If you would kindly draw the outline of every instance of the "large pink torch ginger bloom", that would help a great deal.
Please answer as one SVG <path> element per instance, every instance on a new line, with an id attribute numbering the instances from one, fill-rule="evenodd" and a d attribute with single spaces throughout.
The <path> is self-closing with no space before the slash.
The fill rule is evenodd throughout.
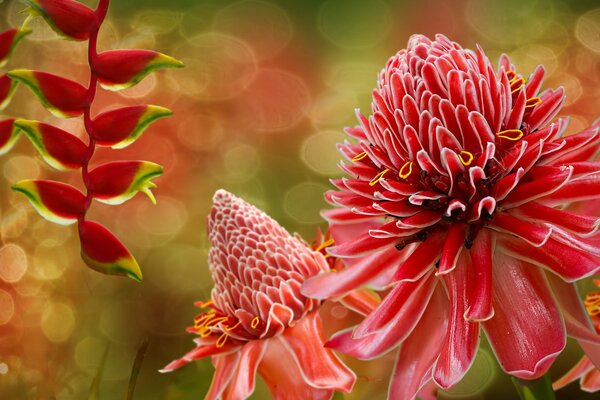
<path id="1" fill-rule="evenodd" d="M 583 391 L 590 392 L 595 392 L 600 390 L 600 370 L 587 356 L 583 356 L 581 360 L 569 371 L 552 385 L 555 391 L 580 378 L 580 386 Z M 587 295 L 584 303 L 596 330 L 600 335 L 600 292 L 592 292 Z M 600 288 L 600 280 L 595 280 L 594 284 Z"/>
<path id="2" fill-rule="evenodd" d="M 220 190 L 214 196 L 214 204 L 208 220 L 209 237 L 212 245 L 209 254 L 210 269 L 215 285 L 209 302 L 198 304 L 208 310 L 196 317 L 194 326 L 188 330 L 199 335 L 195 349 L 166 366 L 161 372 L 172 371 L 194 360 L 211 356 L 216 371 L 206 399 L 245 399 L 254 391 L 256 371 L 260 374 L 276 399 L 330 399 L 335 390 L 349 392 L 354 384 L 355 376 L 331 351 L 323 347 L 323 337 L 318 309 L 321 302 L 304 297 L 300 292 L 300 286 L 309 277 L 329 269 L 323 254 L 313 250 L 293 236 L 263 212 L 226 191 Z"/>
<path id="3" fill-rule="evenodd" d="M 390 59 L 379 77 L 369 118 L 358 114 L 360 125 L 346 130 L 353 141 L 338 145 L 348 162 L 340 166 L 349 176 L 332 181 L 339 190 L 326 193 L 327 200 L 339 207 L 325 212 L 336 243 L 328 252 L 345 260 L 347 268 L 315 277 L 304 283 L 302 293 L 318 299 L 340 296 L 362 285 L 381 287 L 393 286 L 381 305 L 353 330 L 337 334 L 328 345 L 363 359 L 375 358 L 401 344 L 390 388 L 390 399 L 412 398 L 431 377 L 441 388 L 449 388 L 462 378 L 474 360 L 482 328 L 505 372 L 524 379 L 536 379 L 546 372 L 565 345 L 565 334 L 591 342 L 599 341 L 571 282 L 591 275 L 600 269 L 600 240 L 596 234 L 599 218 L 571 213 L 560 209 L 567 203 L 600 197 L 600 163 L 590 161 L 600 147 L 599 124 L 574 136 L 561 137 L 567 121 L 551 122 L 564 103 L 563 89 L 540 91 L 545 70 L 540 66 L 527 78 L 519 74 L 506 56 L 502 56 L 496 70 L 481 50 L 467 51 L 440 34 L 433 41 L 419 34 L 410 38 L 407 48 Z"/>

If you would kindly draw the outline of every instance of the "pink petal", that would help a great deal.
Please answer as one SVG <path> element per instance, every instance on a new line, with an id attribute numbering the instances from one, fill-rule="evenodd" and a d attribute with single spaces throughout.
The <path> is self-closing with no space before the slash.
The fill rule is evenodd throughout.
<path id="1" fill-rule="evenodd" d="M 343 305 L 343 306 L 363 316 L 369 315 L 381 302 L 379 295 L 375 292 L 367 289 L 359 289 L 351 292 L 337 301 Z"/>
<path id="2" fill-rule="evenodd" d="M 532 202 L 523 205 L 515 209 L 515 214 L 529 219 L 536 223 L 546 222 L 572 232 L 583 235 L 589 235 L 595 232 L 600 225 L 600 219 L 596 217 L 581 215 L 546 206 L 536 202 Z"/>
<path id="3" fill-rule="evenodd" d="M 575 179 L 573 179 L 557 190 L 543 199 L 543 203 L 549 206 L 561 205 L 566 203 L 580 201 L 598 199 L 600 196 L 600 172 Z"/>
<path id="4" fill-rule="evenodd" d="M 565 282 L 557 276 L 548 272 L 546 275 L 554 296 L 563 316 L 568 336 L 598 344 L 600 344 L 600 337 L 597 333 L 591 322 L 580 298 L 575 284 Z"/>
<path id="5" fill-rule="evenodd" d="M 324 348 L 323 344 L 324 340 L 321 323 L 321 319 L 317 311 L 305 317 L 296 325 L 277 338 L 290 353 L 297 364 L 303 379 L 311 386 L 316 388 L 337 390 L 345 392 L 350 392 L 356 380 L 355 374 L 345 366 L 331 350 Z"/>
<path id="6" fill-rule="evenodd" d="M 398 239 L 394 237 L 383 239 L 372 237 L 368 232 L 358 237 L 353 240 L 331 247 L 327 249 L 328 253 L 334 256 L 345 258 L 343 257 L 354 258 L 361 257 L 382 249 L 389 246 L 393 245 Z"/>
<path id="7" fill-rule="evenodd" d="M 536 379 L 546 372 L 566 344 L 565 328 L 559 311 L 553 299 L 543 272 L 538 268 L 500 253 L 496 252 L 494 259 L 494 284 L 493 305 L 496 313 L 493 318 L 483 323 L 484 328 L 493 349 L 503 369 L 508 373 L 523 379 Z"/>
<path id="8" fill-rule="evenodd" d="M 592 393 L 600 390 L 600 370 L 594 369 L 584 375 L 580 383 L 582 390 L 588 392 Z"/>
<path id="9" fill-rule="evenodd" d="M 583 356 L 579 362 L 570 370 L 564 375 L 553 383 L 552 387 L 555 391 L 560 389 L 566 386 L 570 383 L 578 379 L 583 375 L 595 369 L 595 367 L 587 357 Z"/>
<path id="10" fill-rule="evenodd" d="M 397 281 L 415 281 L 421 278 L 428 270 L 432 268 L 434 263 L 438 259 L 443 241 L 444 235 L 437 233 L 427 237 L 401 265 L 392 278 Z"/>
<path id="11" fill-rule="evenodd" d="M 504 212 L 499 212 L 494 215 L 492 222 L 489 225 L 492 229 L 514 235 L 519 237 L 536 247 L 544 245 L 547 241 L 552 233 L 552 229 L 547 227 L 535 225 L 524 221 Z"/>
<path id="12" fill-rule="evenodd" d="M 429 377 L 432 366 L 439 355 L 448 324 L 447 311 L 448 301 L 443 290 L 440 286 L 435 292 L 421 320 L 413 332 L 401 345 L 389 389 L 388 398 L 401 400 L 406 399 L 413 399 L 421 389 L 423 381 Z"/>
<path id="13" fill-rule="evenodd" d="M 213 357 L 212 361 L 215 368 L 215 373 L 208 392 L 205 397 L 205 400 L 216 400 L 220 398 L 232 379 L 234 374 L 238 368 L 240 357 L 240 352 L 235 352 L 230 354 L 215 356 Z"/>
<path id="14" fill-rule="evenodd" d="M 468 307 L 468 283 L 472 276 L 471 264 L 468 252 L 462 252 L 457 266 L 451 273 L 442 276 L 450 299 L 450 309 L 449 324 L 443 343 L 442 349 L 433 371 L 433 378 L 440 387 L 447 389 L 451 387 L 461 379 L 470 367 L 476 354 L 479 343 L 479 323 L 475 323 L 465 320 L 464 315 Z"/>
<path id="15" fill-rule="evenodd" d="M 398 340 L 404 339 L 410 333 L 421 317 L 436 286 L 437 280 L 434 274 L 430 273 L 416 282 L 400 282 L 393 288 L 376 310 L 360 323 L 354 330 L 353 337 L 358 339 L 370 335 L 377 335 L 381 331 L 392 328 L 399 329 L 405 333 Z"/>
<path id="16" fill-rule="evenodd" d="M 212 336 L 206 338 L 199 338 L 195 339 L 197 347 L 187 353 L 182 357 L 173 361 L 159 371 L 162 373 L 170 372 L 183 366 L 195 360 L 198 360 L 210 356 L 214 356 L 222 354 L 230 353 L 237 350 L 240 347 L 227 342 L 220 348 L 215 345 L 215 340 Z"/>
<path id="17" fill-rule="evenodd" d="M 231 399 L 245 399 L 249 397 L 254 390 L 255 384 L 255 378 L 258 366 L 262 359 L 264 353 L 267 347 L 267 342 L 262 340 L 256 340 L 249 342 L 242 347 L 237 368 L 229 385 L 227 393 Z"/>
<path id="18" fill-rule="evenodd" d="M 536 179 L 530 182 L 519 184 L 502 202 L 502 206 L 506 208 L 516 207 L 527 202 L 555 194 L 561 187 L 565 186 L 571 177 L 573 169 L 572 167 L 560 167 L 550 171 L 544 176 L 540 176 Z"/>
<path id="19" fill-rule="evenodd" d="M 494 252 L 495 242 L 492 232 L 488 229 L 481 229 L 476 238 L 470 251 L 472 263 L 475 273 L 473 279 L 471 294 L 469 301 L 470 305 L 467 309 L 465 314 L 465 318 L 470 321 L 484 321 L 493 317 L 494 313 L 492 305 L 492 257 Z"/>
<path id="20" fill-rule="evenodd" d="M 451 272 L 456 266 L 457 261 L 461 251 L 463 249 L 467 231 L 468 225 L 461 223 L 454 223 L 448 227 L 447 236 L 442 248 L 440 260 L 437 275 L 442 275 Z"/>

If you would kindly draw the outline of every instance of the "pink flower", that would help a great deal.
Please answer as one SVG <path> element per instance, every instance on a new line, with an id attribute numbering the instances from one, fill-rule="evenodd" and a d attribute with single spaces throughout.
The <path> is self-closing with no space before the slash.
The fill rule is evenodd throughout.
<path id="1" fill-rule="evenodd" d="M 418 389 L 431 379 L 447 390 L 462 378 L 475 358 L 482 327 L 504 371 L 522 379 L 534 379 L 545 373 L 565 345 L 566 335 L 598 343 L 572 282 L 591 275 L 600 269 L 600 240 L 595 233 L 600 223 L 599 218 L 562 211 L 564 204 L 600 197 L 600 163 L 590 161 L 600 147 L 599 124 L 576 135 L 561 138 L 568 121 L 563 119 L 550 123 L 564 103 L 563 89 L 540 91 L 545 70 L 540 66 L 526 79 L 517 72 L 507 56 L 503 55 L 496 71 L 479 46 L 475 52 L 464 49 L 440 34 L 434 41 L 418 34 L 409 39 L 408 47 L 390 59 L 379 77 L 378 88 L 373 92 L 372 113 L 368 118 L 358 113 L 359 126 L 345 130 L 353 140 L 339 145 L 339 150 L 348 161 L 340 166 L 350 176 L 332 181 L 339 190 L 326 193 L 327 200 L 338 208 L 324 212 L 337 245 L 327 251 L 345 261 L 347 268 L 339 272 L 322 274 L 304 282 L 302 294 L 321 299 L 341 296 L 361 286 L 392 287 L 382 304 L 354 329 L 337 334 L 328 343 L 332 347 L 363 359 L 375 358 L 401 345 L 390 387 L 390 399 L 413 398 Z"/>
<path id="2" fill-rule="evenodd" d="M 256 371 L 260 374 L 276 398 L 295 399 L 330 399 L 335 390 L 350 392 L 356 377 L 332 352 L 323 346 L 324 341 L 318 309 L 321 301 L 306 298 L 300 292 L 300 286 L 309 277 L 329 269 L 324 257 L 290 234 L 275 221 L 253 206 L 225 191 L 219 189 L 213 198 L 214 205 L 208 220 L 209 237 L 212 245 L 209 255 L 209 266 L 215 285 L 209 302 L 198 304 L 207 310 L 195 318 L 195 325 L 187 330 L 198 335 L 195 349 L 166 366 L 161 372 L 172 371 L 194 360 L 211 356 L 216 371 L 206 399 L 245 399 L 254 391 Z"/>
<path id="3" fill-rule="evenodd" d="M 580 386 L 583 391 L 590 392 L 595 392 L 600 390 L 600 370 L 587 356 L 583 356 L 579 362 L 569 371 L 562 377 L 552 384 L 555 391 L 580 378 Z M 586 295 L 585 306 L 598 334 L 600 334 L 600 292 L 593 292 Z M 600 287 L 600 280 L 594 280 L 595 285 Z M 592 345 L 589 350 L 593 350 Z"/>

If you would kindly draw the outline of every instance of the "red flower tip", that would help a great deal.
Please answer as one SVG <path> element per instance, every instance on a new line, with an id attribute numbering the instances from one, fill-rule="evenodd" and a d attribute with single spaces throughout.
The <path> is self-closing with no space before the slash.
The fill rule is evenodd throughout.
<path id="1" fill-rule="evenodd" d="M 48 124 L 29 120 L 17 119 L 14 123 L 15 127 L 23 131 L 40 154 L 45 161 L 51 166 L 59 170 L 79 169 L 86 162 L 87 146 L 79 138 L 63 130 Z"/>
<path id="2" fill-rule="evenodd" d="M 13 190 L 24 194 L 38 213 L 46 219 L 52 222 L 63 225 L 73 224 L 82 216 L 85 211 L 86 200 L 84 195 L 77 189 L 69 185 L 59 182 L 44 180 L 22 180 L 13 185 Z"/>
<path id="3" fill-rule="evenodd" d="M 141 136 L 148 126 L 155 121 L 160 118 L 171 116 L 172 112 L 168 109 L 163 107 L 152 105 L 146 105 L 142 106 L 133 106 L 116 109 L 99 114 L 92 122 L 92 136 L 99 146 L 109 146 L 115 149 L 123 148 L 128 146 Z"/>
<path id="4" fill-rule="evenodd" d="M 83 113 L 88 104 L 87 97 L 87 89 L 79 83 L 70 80 L 50 73 L 21 69 L 8 72 L 10 78 L 23 83 L 36 95 L 44 107 L 57 117 L 64 118 L 76 117 Z"/>
<path id="5" fill-rule="evenodd" d="M 154 196 L 150 189 L 157 186 L 151 180 L 163 174 L 162 166 L 158 164 L 146 161 L 118 161 L 116 162 L 110 162 L 99 166 L 90 172 L 89 179 L 88 189 L 92 194 L 94 198 L 101 202 L 114 205 L 121 204 L 130 199 L 140 191 L 146 194 L 155 205 L 156 203 Z"/>
<path id="6" fill-rule="evenodd" d="M 24 0 L 29 6 L 28 10 L 31 15 L 43 17 L 53 30 L 59 34 L 69 39 L 82 41 L 89 39 L 91 32 L 97 28 L 98 22 L 94 10 L 83 4 L 77 1 L 71 0 Z"/>
<path id="7" fill-rule="evenodd" d="M 149 50 L 134 49 L 130 50 L 113 50 L 100 53 L 93 61 L 92 69 L 98 75 L 100 83 L 105 89 L 112 90 L 121 90 L 135 85 L 152 72 L 158 69 L 167 68 L 180 68 L 184 66 L 182 62 L 164 54 Z"/>
<path id="8" fill-rule="evenodd" d="M 79 223 L 79 234 L 81 245 L 81 256 L 85 263 L 91 268 L 99 272 L 106 274 L 127 276 L 139 282 L 142 280 L 142 272 L 136 260 L 129 251 L 108 229 L 96 222 L 86 220 Z"/>
<path id="9" fill-rule="evenodd" d="M 7 107 L 15 91 L 16 87 L 16 82 L 11 79 L 8 75 L 9 74 L 5 74 L 0 76 L 0 111 Z"/>
<path id="10" fill-rule="evenodd" d="M 0 68 L 5 66 L 8 60 L 18 43 L 27 35 L 32 31 L 28 29 L 21 29 L 13 28 L 0 33 Z M 1 101 L 1 95 L 0 97 L 0 103 Z"/>
<path id="11" fill-rule="evenodd" d="M 5 154 L 12 149 L 18 137 L 18 129 L 14 125 L 15 120 L 11 118 L 11 119 L 0 120 L 0 155 Z"/>

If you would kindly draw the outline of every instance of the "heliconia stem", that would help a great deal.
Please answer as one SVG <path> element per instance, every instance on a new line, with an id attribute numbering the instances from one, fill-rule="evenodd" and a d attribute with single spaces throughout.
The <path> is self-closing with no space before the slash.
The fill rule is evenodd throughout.
<path id="1" fill-rule="evenodd" d="M 512 377 L 513 382 L 521 400 L 555 400 L 555 395 L 552 386 L 552 382 L 548 374 L 546 374 L 539 378 L 534 380 L 528 380 L 520 379 L 516 377 Z"/>

